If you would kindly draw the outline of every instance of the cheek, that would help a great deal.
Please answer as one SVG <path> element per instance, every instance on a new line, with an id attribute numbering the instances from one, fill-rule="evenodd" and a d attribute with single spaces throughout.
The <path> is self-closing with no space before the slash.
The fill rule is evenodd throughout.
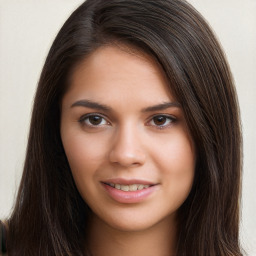
<path id="1" fill-rule="evenodd" d="M 196 160 L 194 145 L 191 138 L 183 131 L 179 131 L 169 136 L 168 135 L 162 138 L 158 143 L 154 143 L 154 147 L 152 149 L 151 155 L 155 157 L 155 162 L 159 163 L 164 171 L 168 173 L 175 173 L 180 174 L 187 170 L 194 170 L 195 166 L 195 158 Z"/>
<path id="2" fill-rule="evenodd" d="M 166 139 L 163 143 L 159 143 L 157 148 L 155 150 L 155 158 L 154 160 L 158 167 L 159 171 L 162 175 L 163 180 L 163 184 L 170 197 L 177 199 L 177 202 L 181 203 L 185 200 L 189 193 L 192 187 L 194 178 L 196 157 L 195 153 L 194 146 L 191 139 L 183 134 L 176 133 L 172 138 Z"/>
<path id="3" fill-rule="evenodd" d="M 97 192 L 95 190 L 94 181 L 96 181 L 99 174 L 100 167 L 104 164 L 106 153 L 106 144 L 103 139 L 99 138 L 99 135 L 87 136 L 85 134 L 77 132 L 68 132 L 62 132 L 62 140 L 65 151 L 75 183 L 83 199 L 87 202 L 87 199 Z"/>
<path id="4" fill-rule="evenodd" d="M 83 176 L 93 175 L 93 173 L 97 170 L 99 165 L 104 161 L 106 154 L 106 142 L 97 135 L 89 136 L 75 132 L 76 133 L 62 133 L 62 140 L 66 155 L 72 172 L 74 176 L 77 176 L 77 178 L 81 178 Z"/>

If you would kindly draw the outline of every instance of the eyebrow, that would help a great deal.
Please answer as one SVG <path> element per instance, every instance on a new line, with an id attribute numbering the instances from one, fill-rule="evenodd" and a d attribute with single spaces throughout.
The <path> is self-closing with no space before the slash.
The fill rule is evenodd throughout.
<path id="1" fill-rule="evenodd" d="M 111 108 L 103 104 L 98 103 L 90 100 L 80 100 L 78 101 L 77 101 L 71 105 L 71 109 L 73 107 L 81 106 L 82 107 L 86 107 L 99 110 L 109 112 L 112 110 Z"/>
<path id="2" fill-rule="evenodd" d="M 98 110 L 107 112 L 111 112 L 112 110 L 113 109 L 103 104 L 98 103 L 90 100 L 84 100 L 86 99 L 77 101 L 71 105 L 71 109 L 73 107 L 86 107 Z M 178 102 L 166 102 L 152 106 L 147 107 L 143 109 L 142 108 L 142 112 L 150 112 L 164 110 L 172 107 L 181 108 L 181 104 Z"/>
<path id="3" fill-rule="evenodd" d="M 160 104 L 159 104 L 145 108 L 141 111 L 144 112 L 150 112 L 164 110 L 172 107 L 181 108 L 181 104 L 178 102 L 165 102 Z"/>

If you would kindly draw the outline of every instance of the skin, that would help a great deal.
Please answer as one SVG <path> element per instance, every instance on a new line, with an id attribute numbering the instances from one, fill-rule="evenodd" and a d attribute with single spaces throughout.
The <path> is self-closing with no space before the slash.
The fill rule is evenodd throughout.
<path id="1" fill-rule="evenodd" d="M 83 198 L 92 210 L 92 218 L 89 233 L 89 246 L 94 256 L 113 255 L 129 255 L 138 256 L 143 254 L 150 255 L 166 256 L 174 255 L 177 230 L 177 211 L 189 194 L 193 183 L 196 157 L 194 145 L 188 130 L 181 106 L 171 94 L 163 73 L 159 67 L 150 57 L 135 51 L 128 51 L 125 47 L 105 46 L 98 49 L 80 63 L 75 69 L 72 75 L 69 89 L 63 98 L 61 108 L 61 135 L 63 144 L 77 188 Z M 107 192 L 103 183 L 112 179 L 121 179 L 129 182 L 133 179 L 138 179 L 153 185 L 153 192 L 141 201 L 134 203 L 116 201 Z"/>

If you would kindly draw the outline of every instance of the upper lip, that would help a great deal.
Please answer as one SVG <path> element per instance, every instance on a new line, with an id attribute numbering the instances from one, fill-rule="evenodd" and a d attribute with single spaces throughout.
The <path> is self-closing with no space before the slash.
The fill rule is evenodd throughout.
<path id="1" fill-rule="evenodd" d="M 118 178 L 114 178 L 112 179 L 108 179 L 101 182 L 109 184 L 111 183 L 123 185 L 142 184 L 143 185 L 156 185 L 156 183 L 150 181 L 139 179 L 128 179 Z"/>

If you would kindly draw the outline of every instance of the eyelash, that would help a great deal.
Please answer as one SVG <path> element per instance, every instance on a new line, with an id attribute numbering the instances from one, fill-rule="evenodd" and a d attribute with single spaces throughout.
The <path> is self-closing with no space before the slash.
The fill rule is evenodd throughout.
<path id="1" fill-rule="evenodd" d="M 84 126 L 85 126 L 93 128 L 102 126 L 102 125 L 98 125 L 90 123 L 87 123 L 85 122 L 87 121 L 89 122 L 89 118 L 94 117 L 94 118 L 96 117 L 101 119 L 102 120 L 100 121 L 105 120 L 105 124 L 102 124 L 104 125 L 108 125 L 111 123 L 107 121 L 105 117 L 97 113 L 90 113 L 92 114 L 87 114 L 82 116 L 81 118 L 80 116 L 79 123 L 80 123 Z"/>
<path id="2" fill-rule="evenodd" d="M 102 126 L 111 124 L 103 115 L 96 113 L 89 113 L 91 114 L 87 114 L 80 117 L 79 122 L 80 123 L 84 126 L 91 128 L 99 128 Z M 157 128 L 158 129 L 163 129 L 167 128 L 171 125 L 177 121 L 176 118 L 171 115 L 162 114 L 159 114 L 152 116 L 146 124 L 148 126 L 152 126 Z M 155 124 L 152 124 L 152 122 L 156 121 L 156 118 L 164 118 L 165 121 L 164 124 L 159 125 Z M 90 120 L 89 119 L 92 118 L 99 118 L 100 123 L 98 124 L 92 124 Z M 101 124 L 102 121 L 104 121 L 104 124 Z M 91 123 L 86 123 L 86 122 L 90 122 Z M 167 121 L 167 125 L 166 123 Z"/>
<path id="3" fill-rule="evenodd" d="M 147 123 L 149 126 L 153 126 L 157 128 L 158 129 L 163 129 L 167 128 L 177 121 L 177 120 L 174 116 L 165 114 L 159 114 L 152 116 L 150 119 Z M 150 123 L 155 121 L 153 120 L 157 118 L 164 118 L 165 120 L 164 124 L 158 125 L 154 124 L 150 124 Z M 168 123 L 166 125 L 166 123 L 168 119 Z"/>

